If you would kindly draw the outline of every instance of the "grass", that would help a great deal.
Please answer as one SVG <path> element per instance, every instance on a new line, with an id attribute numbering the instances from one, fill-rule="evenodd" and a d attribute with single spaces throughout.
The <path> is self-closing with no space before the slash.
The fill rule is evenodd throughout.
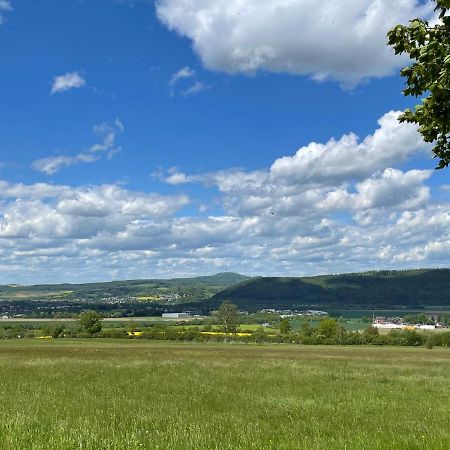
<path id="1" fill-rule="evenodd" d="M 312 347 L 227 344 L 191 344 L 118 341 L 77 340 L 52 342 L 6 341 L 0 343 L 0 448 L 11 449 L 346 449 L 450 449 L 450 349 L 357 347 Z"/>

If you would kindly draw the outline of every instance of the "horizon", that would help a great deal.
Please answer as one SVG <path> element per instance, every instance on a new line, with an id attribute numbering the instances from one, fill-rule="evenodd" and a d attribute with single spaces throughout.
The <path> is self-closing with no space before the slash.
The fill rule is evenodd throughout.
<path id="1" fill-rule="evenodd" d="M 151 278 L 121 279 L 102 280 L 91 282 L 71 282 L 65 281 L 54 283 L 32 283 L 28 284 L 14 283 L 15 282 L 0 284 L 0 286 L 23 287 L 31 287 L 43 285 L 73 285 L 98 284 L 120 282 L 147 281 L 165 281 L 201 278 L 212 277 L 225 274 L 238 275 L 246 277 L 249 279 L 256 278 L 310 278 L 331 276 L 354 275 L 360 275 L 368 273 L 389 272 L 422 271 L 445 270 L 450 270 L 450 267 L 418 267 L 420 268 L 400 269 L 385 269 L 369 270 L 354 272 L 326 273 L 320 273 L 306 276 L 284 275 L 249 275 L 236 272 L 218 272 L 210 275 L 200 274 L 189 276 L 184 276 L 165 278 Z"/>
<path id="2" fill-rule="evenodd" d="M 311 9 L 307 0 L 294 2 L 219 0 L 196 2 L 180 0 L 112 0 L 104 2 L 82 2 L 75 0 L 28 2 L 5 0 L 0 1 L 0 48 L 2 55 L 0 82 L 0 284 L 59 284 L 68 279 L 73 284 L 144 278 L 150 273 L 158 279 L 192 276 L 228 267 L 251 276 L 308 276 L 376 270 L 450 266 L 450 184 L 447 169 L 437 171 L 430 145 L 424 143 L 415 125 L 397 122 L 399 112 L 421 100 L 403 96 L 404 81 L 398 72 L 408 61 L 387 46 L 387 30 L 414 17 L 435 18 L 432 2 L 364 0 L 353 8 L 327 0 Z"/>

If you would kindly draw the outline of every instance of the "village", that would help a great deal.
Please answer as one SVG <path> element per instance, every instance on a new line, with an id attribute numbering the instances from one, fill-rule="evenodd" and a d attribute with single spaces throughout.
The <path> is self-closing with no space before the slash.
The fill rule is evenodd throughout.
<path id="1" fill-rule="evenodd" d="M 418 316 L 392 317 L 373 317 L 372 327 L 379 329 L 386 329 L 391 330 L 391 329 L 414 330 L 433 330 L 447 327 L 444 324 L 439 322 L 434 315 L 428 315 L 422 314 Z"/>

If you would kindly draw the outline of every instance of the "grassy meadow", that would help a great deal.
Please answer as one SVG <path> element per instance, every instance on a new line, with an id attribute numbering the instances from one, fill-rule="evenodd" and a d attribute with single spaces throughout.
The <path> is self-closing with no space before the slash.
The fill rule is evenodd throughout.
<path id="1" fill-rule="evenodd" d="M 362 347 L 220 344 L 189 344 L 136 341 L 101 341 L 92 339 L 54 342 L 0 341 L 0 449 L 348 449 L 449 449 L 450 444 L 450 349 L 399 348 L 366 346 Z"/>

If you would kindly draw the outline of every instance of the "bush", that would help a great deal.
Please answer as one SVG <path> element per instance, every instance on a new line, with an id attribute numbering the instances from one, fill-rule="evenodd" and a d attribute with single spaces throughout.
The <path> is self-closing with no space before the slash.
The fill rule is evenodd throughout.
<path id="1" fill-rule="evenodd" d="M 123 338 L 127 337 L 127 335 L 125 329 L 122 329 L 118 328 L 116 329 L 109 329 L 103 330 L 99 333 L 99 337 L 104 338 Z"/>
<path id="2" fill-rule="evenodd" d="M 371 343 L 373 345 L 388 345 L 390 344 L 390 340 L 388 336 L 384 335 L 378 335 L 374 337 L 373 336 Z"/>
<path id="3" fill-rule="evenodd" d="M 405 341 L 407 346 L 418 346 L 423 345 L 425 341 L 425 337 L 415 331 L 406 330 L 404 331 L 403 332 Z"/>
<path id="4" fill-rule="evenodd" d="M 440 335 L 441 341 L 441 345 L 445 347 L 449 347 L 450 345 L 450 332 L 444 332 L 440 333 L 441 337 Z"/>

